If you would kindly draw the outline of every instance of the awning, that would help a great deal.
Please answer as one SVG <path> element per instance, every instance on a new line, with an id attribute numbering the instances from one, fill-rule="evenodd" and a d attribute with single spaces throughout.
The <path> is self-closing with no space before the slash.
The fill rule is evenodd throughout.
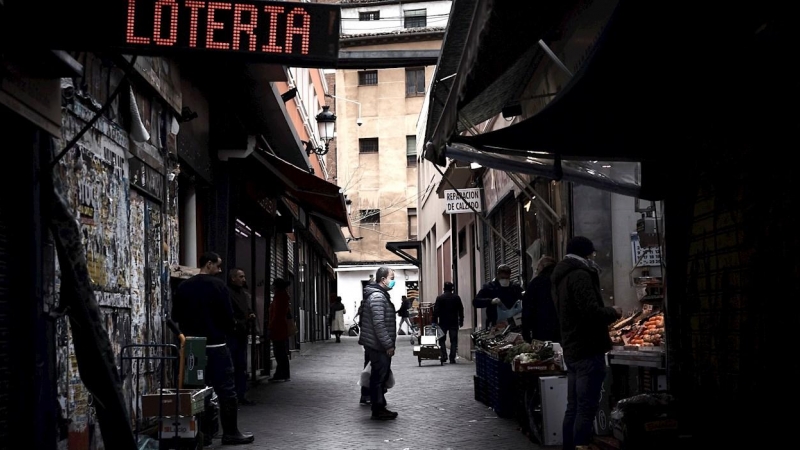
<path id="1" fill-rule="evenodd" d="M 641 196 L 641 188 L 640 184 L 641 172 L 640 163 L 636 162 L 606 161 L 585 161 L 565 160 L 561 161 L 561 170 L 557 171 L 553 158 L 518 155 L 499 154 L 488 151 L 483 151 L 464 144 L 454 144 L 447 147 L 446 153 L 448 157 L 462 161 L 475 162 L 483 166 L 503 171 L 520 173 L 552 179 L 569 181 L 630 196 L 637 197 Z"/>
<path id="2" fill-rule="evenodd" d="M 267 168 L 284 187 L 284 195 L 291 199 L 304 209 L 307 213 L 332 222 L 341 227 L 348 227 L 349 223 L 343 194 L 340 187 L 334 184 L 317 177 L 310 173 L 274 155 L 256 149 L 253 156 Z M 264 179 L 263 182 L 274 185 L 276 180 Z"/>
<path id="3" fill-rule="evenodd" d="M 385 248 L 404 260 L 412 264 L 418 268 L 421 268 L 421 261 L 419 257 L 421 254 L 421 241 L 398 241 L 396 242 L 387 242 Z M 404 250 L 415 250 L 417 254 L 416 256 L 408 253 Z"/>
<path id="4" fill-rule="evenodd" d="M 434 153 L 426 152 L 426 158 L 440 165 L 446 165 L 442 151 L 452 135 L 464 130 L 466 126 L 480 123 L 497 114 L 512 99 L 518 96 L 535 69 L 538 56 L 530 50 L 579 2 L 574 0 L 538 2 L 522 2 L 479 0 L 453 0 L 448 28 L 443 41 L 441 53 L 433 79 L 425 140 L 434 142 Z"/>

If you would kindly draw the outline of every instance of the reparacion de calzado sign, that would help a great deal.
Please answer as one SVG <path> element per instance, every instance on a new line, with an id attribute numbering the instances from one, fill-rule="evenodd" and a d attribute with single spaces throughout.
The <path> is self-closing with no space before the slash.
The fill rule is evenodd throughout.
<path id="1" fill-rule="evenodd" d="M 461 195 L 460 197 L 455 190 L 445 190 L 446 209 L 446 213 L 451 214 L 463 213 L 482 212 L 482 208 L 480 188 L 468 188 L 457 190 Z M 461 199 L 463 198 L 466 202 Z"/>

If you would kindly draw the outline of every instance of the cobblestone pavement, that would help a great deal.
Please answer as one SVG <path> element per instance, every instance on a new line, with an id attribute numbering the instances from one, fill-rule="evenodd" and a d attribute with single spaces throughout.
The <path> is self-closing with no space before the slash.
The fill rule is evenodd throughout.
<path id="1" fill-rule="evenodd" d="M 387 393 L 388 408 L 400 414 L 396 421 L 371 421 L 369 406 L 359 404 L 360 387 L 356 384 L 363 364 L 363 350 L 355 337 L 342 337 L 342 343 L 337 344 L 334 340 L 303 345 L 303 351 L 294 354 L 291 363 L 291 382 L 263 383 L 251 388 L 247 396 L 257 404 L 241 407 L 239 418 L 240 429 L 255 433 L 255 443 L 236 447 L 221 446 L 218 437 L 211 448 L 270 449 L 320 449 L 331 450 L 406 449 L 410 450 L 541 449 L 519 431 L 516 421 L 497 417 L 491 409 L 474 399 L 473 385 L 474 363 L 458 359 L 458 364 L 441 366 L 438 360 L 423 360 L 420 368 L 408 338 L 404 336 L 398 340 L 398 351 L 391 363 L 397 385 Z"/>

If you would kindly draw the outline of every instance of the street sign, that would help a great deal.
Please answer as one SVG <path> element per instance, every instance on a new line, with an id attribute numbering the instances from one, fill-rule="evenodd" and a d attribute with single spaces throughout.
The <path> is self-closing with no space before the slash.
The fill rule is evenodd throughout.
<path id="1" fill-rule="evenodd" d="M 314 3 L 250 0 L 209 1 L 201 0 L 153 0 L 59 1 L 55 0 L 29 1 L 14 0 L 9 9 L 11 41 L 27 47 L 45 44 L 48 48 L 72 51 L 109 51 L 156 56 L 204 54 L 220 54 L 244 58 L 248 62 L 262 62 L 304 67 L 335 67 L 338 56 L 341 13 L 338 5 Z"/>
<path id="2" fill-rule="evenodd" d="M 465 189 L 459 189 L 457 193 L 455 190 L 445 190 L 444 192 L 446 204 L 446 213 L 451 214 L 481 212 L 482 210 L 482 206 L 480 188 L 467 188 Z"/>

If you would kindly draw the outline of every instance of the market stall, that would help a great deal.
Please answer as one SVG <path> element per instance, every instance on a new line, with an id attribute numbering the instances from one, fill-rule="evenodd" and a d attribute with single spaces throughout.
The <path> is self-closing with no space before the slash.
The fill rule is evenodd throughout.
<path id="1" fill-rule="evenodd" d="M 561 441 L 561 425 L 566 405 L 566 373 L 563 369 L 562 355 L 558 344 L 539 341 L 525 342 L 517 328 L 502 324 L 491 329 L 478 331 L 472 334 L 475 351 L 476 374 L 474 378 L 475 398 L 493 409 L 498 416 L 518 420 L 521 429 L 535 441 L 543 445 L 559 445 Z"/>

